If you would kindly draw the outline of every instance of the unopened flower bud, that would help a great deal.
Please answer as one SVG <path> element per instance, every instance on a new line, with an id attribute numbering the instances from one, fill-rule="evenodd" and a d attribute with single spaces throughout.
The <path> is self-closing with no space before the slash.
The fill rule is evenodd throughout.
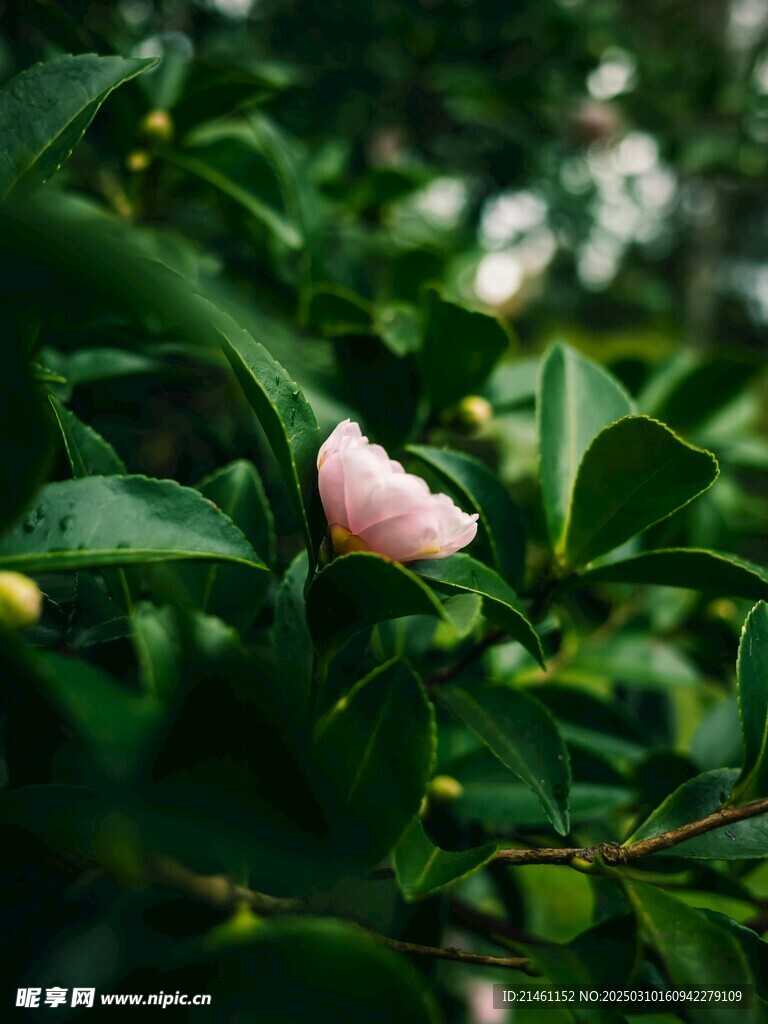
<path id="1" fill-rule="evenodd" d="M 463 788 L 460 782 L 453 777 L 446 775 L 436 775 L 429 782 L 427 786 L 427 792 L 430 799 L 436 803 L 451 803 L 462 796 L 463 792 Z"/>
<path id="2" fill-rule="evenodd" d="M 37 623 L 40 617 L 42 606 L 42 595 L 36 584 L 26 576 L 12 571 L 1 571 L 0 576 L 0 629 L 11 631 L 29 628 Z"/>
<path id="3" fill-rule="evenodd" d="M 141 135 L 149 141 L 159 143 L 167 143 L 172 140 L 174 132 L 173 120 L 167 110 L 157 109 L 148 113 L 142 120 L 140 126 Z"/>
<path id="4" fill-rule="evenodd" d="M 493 415 L 493 408 L 490 402 L 486 399 L 480 396 L 474 395 L 469 395 L 462 399 L 458 407 L 459 418 L 464 425 L 474 427 L 483 425 L 489 421 Z"/>
<path id="5" fill-rule="evenodd" d="M 151 155 L 145 150 L 133 150 L 126 156 L 126 168 L 132 173 L 140 173 L 148 169 L 151 163 Z"/>

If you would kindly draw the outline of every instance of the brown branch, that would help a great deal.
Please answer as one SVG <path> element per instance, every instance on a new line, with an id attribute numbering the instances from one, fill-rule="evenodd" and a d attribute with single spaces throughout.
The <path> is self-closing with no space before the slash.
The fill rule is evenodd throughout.
<path id="1" fill-rule="evenodd" d="M 238 905 L 245 903 L 258 914 L 268 916 L 278 914 L 302 913 L 303 907 L 299 900 L 278 898 L 237 885 L 224 875 L 204 875 L 196 873 L 178 862 L 166 857 L 155 857 L 151 863 L 151 874 L 155 882 L 178 890 L 197 901 L 223 911 L 235 910 Z"/>
<path id="2" fill-rule="evenodd" d="M 472 953 L 456 949 L 452 947 L 442 948 L 416 944 L 377 935 L 376 937 L 392 948 L 408 954 L 471 964 L 518 970 L 533 974 L 534 969 L 530 960 L 520 957 L 498 957 Z"/>
<path id="3" fill-rule="evenodd" d="M 706 817 L 641 841 L 627 845 L 608 843 L 586 848 L 502 849 L 496 855 L 496 859 L 503 863 L 515 865 L 538 864 L 567 864 L 576 858 L 591 862 L 600 857 L 609 865 L 618 865 L 634 863 L 649 855 L 670 849 L 688 840 L 730 824 L 768 813 L 768 797 L 736 807 L 722 808 Z"/>
<path id="4" fill-rule="evenodd" d="M 225 875 L 200 875 L 170 858 L 158 857 L 152 861 L 152 876 L 157 883 L 176 889 L 193 899 L 223 911 L 233 911 L 244 902 L 260 915 L 286 915 L 305 914 L 309 911 L 297 900 L 276 898 L 232 883 Z M 528 959 L 519 957 L 495 957 L 467 952 L 450 947 L 446 948 L 427 946 L 394 939 L 366 929 L 375 939 L 396 950 L 412 955 L 530 972 L 535 970 Z"/>

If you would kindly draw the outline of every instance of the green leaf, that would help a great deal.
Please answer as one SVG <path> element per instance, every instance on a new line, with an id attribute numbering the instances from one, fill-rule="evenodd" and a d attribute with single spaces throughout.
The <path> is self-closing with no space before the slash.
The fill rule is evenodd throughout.
<path id="1" fill-rule="evenodd" d="M 519 586 L 522 582 L 525 554 L 525 529 L 521 511 L 495 476 L 478 460 L 468 455 L 450 450 L 410 444 L 406 450 L 434 470 L 461 494 L 473 512 L 478 513 L 480 525 L 492 556 L 493 563 L 500 574 Z"/>
<path id="2" fill-rule="evenodd" d="M 658 549 L 591 569 L 576 579 L 574 585 L 610 582 L 659 585 L 691 589 L 754 600 L 768 599 L 768 575 L 761 567 L 731 555 L 708 550 L 679 548 L 675 549 Z"/>
<path id="3" fill-rule="evenodd" d="M 166 702 L 172 701 L 177 695 L 180 683 L 179 672 L 180 653 L 178 632 L 174 610 L 170 606 L 158 607 L 149 602 L 140 602 L 134 606 L 131 618 L 133 642 L 139 665 L 139 674 L 144 692 L 155 696 Z"/>
<path id="4" fill-rule="evenodd" d="M 44 653 L 39 660 L 36 673 L 38 686 L 63 719 L 92 750 L 109 775 L 118 778 L 133 775 L 140 768 L 143 757 L 156 738 L 163 720 L 162 707 L 152 695 L 138 695 L 124 688 L 99 669 L 79 659 Z"/>
<path id="5" fill-rule="evenodd" d="M 711 486 L 719 472 L 715 455 L 684 442 L 664 425 L 647 417 L 628 416 L 604 429 L 594 440 L 584 455 L 578 471 L 565 532 L 564 555 L 568 566 L 575 567 L 591 561 L 683 507 Z"/>
<path id="6" fill-rule="evenodd" d="M 740 924 L 722 913 L 706 909 L 700 910 L 710 921 L 730 932 L 739 943 L 750 965 L 756 984 L 756 993 L 764 1002 L 768 1000 L 768 943 L 762 939 L 750 928 Z"/>
<path id="7" fill-rule="evenodd" d="M 556 548 L 560 546 L 566 525 L 571 497 L 581 461 L 594 438 L 603 428 L 633 412 L 631 400 L 619 383 L 601 367 L 564 344 L 556 343 L 547 352 L 541 364 L 537 388 L 536 413 L 540 461 L 540 474 L 544 505 L 551 543 Z"/>
<path id="8" fill-rule="evenodd" d="M 3 380 L 3 400 L 0 404 L 0 435 L 3 439 L 2 454 L 0 461 L 0 533 L 25 510 L 37 489 L 45 480 L 54 450 L 54 427 L 41 390 L 31 379 L 27 362 L 18 339 L 5 336 L 0 345 L 0 370 Z"/>
<path id="9" fill-rule="evenodd" d="M 164 368 L 160 360 L 152 356 L 126 349 L 103 347 L 88 347 L 69 352 L 63 352 L 45 347 L 40 351 L 47 364 L 64 377 L 67 384 L 71 387 L 132 376 L 156 374 Z"/>
<path id="10" fill-rule="evenodd" d="M 254 550 L 232 522 L 197 492 L 171 481 L 154 480 L 139 476 L 92 477 L 49 484 L 42 490 L 27 517 L 0 540 L 0 567 L 30 573 L 110 565 L 125 565 L 172 560 L 219 560 L 267 570 Z"/>
<path id="11" fill-rule="evenodd" d="M 369 303 L 360 296 L 345 287 L 329 283 L 318 283 L 305 290 L 302 296 L 300 320 L 308 330 L 317 332 L 324 337 L 335 337 L 370 333 L 372 329 L 372 310 Z"/>
<path id="12" fill-rule="evenodd" d="M 435 410 L 441 410 L 456 403 L 464 396 L 478 391 L 500 357 L 510 345 L 510 337 L 501 322 L 492 316 L 446 301 L 436 291 L 430 291 L 428 298 L 423 346 L 418 354 L 425 393 Z"/>
<path id="13" fill-rule="evenodd" d="M 102 476 L 122 475 L 126 473 L 126 467 L 113 448 L 105 439 L 52 396 L 49 397 L 62 437 L 74 479 L 79 479 L 96 475 Z"/>
<path id="14" fill-rule="evenodd" d="M 569 745 L 604 758 L 635 762 L 647 754 L 649 741 L 641 731 L 642 723 L 637 721 L 623 705 L 574 686 L 550 683 L 537 689 L 537 697 L 555 717 L 562 736 Z"/>
<path id="15" fill-rule="evenodd" d="M 733 792 L 731 803 L 743 803 L 768 795 L 768 605 L 761 601 L 752 609 L 743 627 L 737 662 L 738 697 L 744 752 L 744 757 L 741 774 Z"/>
<path id="16" fill-rule="evenodd" d="M 164 158 L 188 173 L 197 176 L 236 203 L 262 224 L 289 249 L 296 250 L 302 246 L 302 235 L 295 225 L 281 212 L 260 195 L 252 180 L 245 174 L 237 175 L 237 169 L 222 163 L 219 147 L 211 146 L 198 151 L 163 153 Z"/>
<path id="17" fill-rule="evenodd" d="M 0 795 L 0 824 L 14 826 L 36 836 L 66 858 L 82 865 L 93 866 L 98 860 L 99 825 L 114 809 L 111 803 L 99 797 L 91 790 L 80 786 L 59 784 L 37 784 L 4 789 Z"/>
<path id="18" fill-rule="evenodd" d="M 409 569 L 418 576 L 429 581 L 436 589 L 452 595 L 462 592 L 478 593 L 483 599 L 483 612 L 487 618 L 521 644 L 544 668 L 544 656 L 540 639 L 529 621 L 517 608 L 518 600 L 514 591 L 496 572 L 466 554 L 458 553 L 443 559 L 420 560 L 409 564 Z"/>
<path id="19" fill-rule="evenodd" d="M 451 814 L 464 824 L 480 824 L 487 833 L 507 836 L 521 827 L 540 828 L 547 827 L 549 819 L 538 798 L 527 786 L 517 782 L 503 765 L 482 748 L 441 768 L 460 781 L 463 793 L 451 805 Z M 629 808 L 636 802 L 636 795 L 628 785 L 623 786 L 613 783 L 576 781 L 571 784 L 569 796 L 569 816 L 572 826 L 606 821 L 617 808 Z"/>
<path id="20" fill-rule="evenodd" d="M 400 359 L 418 351 L 421 346 L 424 327 L 421 313 L 417 306 L 404 302 L 391 302 L 376 307 L 374 314 L 374 325 L 377 333 L 390 352 Z"/>
<path id="21" fill-rule="evenodd" d="M 274 563 L 275 547 L 274 519 L 258 472 L 251 462 L 240 459 L 218 470 L 199 483 L 196 488 L 219 509 L 228 516 L 267 564 Z M 199 565 L 185 567 L 185 575 L 199 599 L 196 603 L 205 611 L 245 628 L 251 623 L 264 602 L 270 583 L 270 576 L 252 573 L 244 567 L 213 564 L 204 567 Z"/>
<path id="22" fill-rule="evenodd" d="M 367 931 L 355 925 L 330 918 L 288 918 L 251 921 L 238 928 L 233 921 L 207 936 L 206 947 L 216 954 L 216 982 L 213 989 L 213 1001 L 235 1008 L 236 1015 L 256 1024 L 270 1024 L 307 1019 L 307 1009 L 311 1006 L 311 1021 L 339 1024 L 388 1024 L 398 1020 L 416 1024 L 439 1024 L 442 1019 L 425 978 L 407 959 L 384 945 Z"/>
<path id="23" fill-rule="evenodd" d="M 217 306 L 195 292 L 187 279 L 158 260 L 149 257 L 141 235 L 107 217 L 102 210 L 68 196 L 41 192 L 29 203 L 10 206 L 2 212 L 6 221 L 3 231 L 9 230 L 27 255 L 52 264 L 61 272 L 87 282 L 96 291 L 121 308 L 140 308 L 167 328 L 180 329 L 188 343 L 205 350 L 224 351 L 261 423 L 284 477 L 309 550 L 313 549 L 312 535 L 324 530 L 316 504 L 313 510 L 313 527 L 311 531 L 304 504 L 314 498 L 316 478 L 315 456 L 320 443 L 315 418 L 300 389 L 260 343 Z"/>
<path id="24" fill-rule="evenodd" d="M 307 556 L 303 552 L 294 558 L 285 574 L 276 595 L 273 632 L 274 645 L 279 657 L 285 683 L 280 695 L 291 713 L 303 721 L 310 707 L 313 658 L 312 639 L 307 625 L 304 586 L 307 574 Z"/>
<path id="25" fill-rule="evenodd" d="M 309 589 L 306 606 L 307 621 L 312 638 L 319 646 L 334 649 L 339 647 L 352 635 L 378 622 L 410 615 L 432 615 L 450 622 L 440 602 L 426 584 L 402 565 L 368 552 L 356 552 L 337 558 L 320 572 Z"/>
<path id="26" fill-rule="evenodd" d="M 660 955 L 672 986 L 679 989 L 698 988 L 704 985 L 727 990 L 754 985 L 755 981 L 747 956 L 733 935 L 703 914 L 652 886 L 624 879 L 623 885 L 637 918 L 639 927 L 652 948 Z M 696 1024 L 733 1024 L 735 1010 L 729 1005 L 690 1002 L 686 1004 L 687 1013 Z M 759 1024 L 764 1018 L 759 1004 L 750 1009 L 739 1007 L 738 1017 L 747 1024 Z"/>
<path id="27" fill-rule="evenodd" d="M 736 768 L 719 768 L 702 773 L 679 787 L 636 829 L 624 845 L 628 846 L 713 814 L 727 803 L 739 773 Z M 760 816 L 729 824 L 688 840 L 654 856 L 720 860 L 735 860 L 768 857 L 768 813 Z"/>
<path id="28" fill-rule="evenodd" d="M 0 92 L 0 199 L 4 199 L 18 183 L 37 183 L 50 177 L 68 158 L 103 102 L 115 88 L 153 66 L 157 60 L 124 59 L 116 56 L 102 57 L 90 54 L 76 56 L 64 55 L 34 66 L 13 78 Z"/>
<path id="29" fill-rule="evenodd" d="M 487 843 L 482 846 L 458 852 L 445 851 L 434 845 L 425 832 L 421 819 L 416 816 L 401 837 L 394 851 L 394 866 L 398 884 L 405 898 L 409 902 L 432 895 L 452 886 L 481 868 L 491 861 L 499 847 L 498 842 Z"/>
<path id="30" fill-rule="evenodd" d="M 517 775 L 536 795 L 557 832 L 564 836 L 569 830 L 568 795 L 571 779 L 568 752 L 551 715 L 541 703 L 526 693 L 506 686 L 479 686 L 468 690 L 452 685 L 439 687 L 436 691 L 438 701 L 469 728 L 502 764 Z"/>
<path id="31" fill-rule="evenodd" d="M 623 915 L 600 923 L 577 936 L 569 945 L 519 943 L 523 950 L 541 970 L 554 986 L 561 989 L 618 990 L 629 988 L 631 976 L 636 965 L 638 950 L 637 934 L 634 919 L 629 915 Z M 597 1003 L 580 1004 L 575 1002 L 570 1008 L 578 1024 L 614 1024 L 618 1020 L 615 1007 Z"/>
<path id="32" fill-rule="evenodd" d="M 433 710 L 420 681 L 405 662 L 394 660 L 380 666 L 359 682 L 316 725 L 312 747 L 313 765 L 328 787 L 329 812 L 335 823 L 334 834 L 344 854 L 374 862 L 387 854 L 418 810 L 434 763 L 436 738 Z"/>
<path id="33" fill-rule="evenodd" d="M 643 632 L 632 630 L 612 636 L 605 640 L 587 639 L 570 662 L 559 675 L 560 680 L 569 681 L 599 678 L 632 686 L 667 691 L 671 689 L 695 686 L 702 676 L 695 663 L 670 641 L 657 638 Z"/>
<path id="34" fill-rule="evenodd" d="M 228 317 L 219 313 L 213 320 L 223 348 L 247 398 L 260 420 L 282 472 L 300 522 L 310 560 L 314 563 L 318 531 L 310 526 L 307 510 L 316 503 L 316 457 L 320 442 L 318 427 L 313 413 L 298 386 L 260 343 Z M 201 315 L 210 317 L 215 308 L 201 299 Z"/>

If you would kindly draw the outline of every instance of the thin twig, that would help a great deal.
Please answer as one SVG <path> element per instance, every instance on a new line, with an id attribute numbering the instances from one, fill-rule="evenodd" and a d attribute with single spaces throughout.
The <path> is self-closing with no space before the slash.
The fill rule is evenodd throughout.
<path id="1" fill-rule="evenodd" d="M 297 900 L 277 898 L 233 884 L 225 875 L 200 875 L 177 862 L 165 857 L 157 857 L 152 864 L 152 873 L 156 882 L 181 891 L 189 897 L 223 911 L 234 911 L 238 905 L 245 903 L 257 913 L 264 915 L 291 915 L 308 913 L 307 909 Z M 396 950 L 413 955 L 530 972 L 533 968 L 529 960 L 519 957 L 494 957 L 462 951 L 451 947 L 445 948 L 422 945 L 394 939 L 366 929 L 377 940 Z"/>
<path id="2" fill-rule="evenodd" d="M 567 864 L 576 859 L 593 861 L 600 857 L 609 865 L 618 865 L 634 863 L 649 855 L 670 849 L 688 840 L 730 824 L 768 813 L 768 797 L 736 807 L 723 808 L 703 818 L 633 844 L 604 843 L 597 846 L 581 848 L 503 849 L 496 854 L 496 859 L 504 863 L 516 865 L 537 864 Z"/>
<path id="3" fill-rule="evenodd" d="M 472 953 L 456 949 L 452 947 L 442 948 L 411 943 L 378 935 L 377 938 L 392 948 L 408 954 L 471 964 L 518 970 L 528 973 L 532 973 L 533 967 L 530 960 L 520 957 L 498 957 Z"/>

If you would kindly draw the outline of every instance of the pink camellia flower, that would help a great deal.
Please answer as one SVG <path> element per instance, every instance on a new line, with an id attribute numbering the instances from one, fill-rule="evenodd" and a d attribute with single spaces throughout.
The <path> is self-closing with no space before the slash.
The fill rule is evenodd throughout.
<path id="1" fill-rule="evenodd" d="M 405 472 L 401 464 L 391 459 L 383 447 L 369 443 L 358 425 L 348 419 L 337 425 L 318 453 L 319 489 L 334 549 L 339 555 L 354 551 L 372 551 L 398 562 L 446 557 L 466 546 L 476 536 L 478 516 L 465 514 L 446 494 L 432 494 L 424 479 Z"/>

